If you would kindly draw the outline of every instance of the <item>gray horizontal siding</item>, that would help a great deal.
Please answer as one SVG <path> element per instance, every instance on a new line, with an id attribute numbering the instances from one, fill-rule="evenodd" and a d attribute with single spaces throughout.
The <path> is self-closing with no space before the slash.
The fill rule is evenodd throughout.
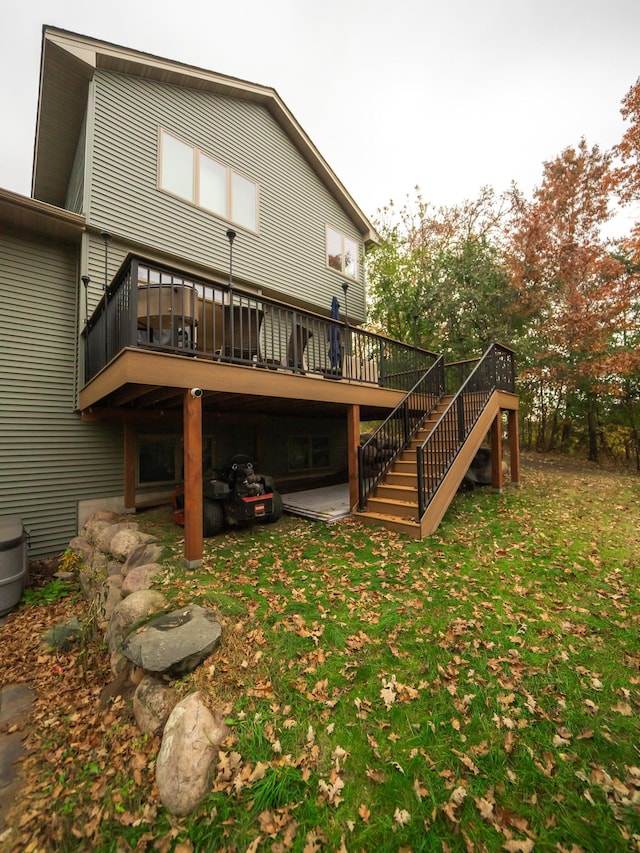
<path id="1" fill-rule="evenodd" d="M 236 228 L 238 235 L 234 248 L 234 268 L 236 276 L 281 296 L 286 301 L 302 299 L 327 311 L 333 295 L 342 296 L 342 277 L 325 266 L 325 226 L 329 224 L 358 241 L 362 237 L 289 139 L 264 108 L 256 104 L 98 70 L 96 76 L 91 198 L 88 220 L 96 226 L 226 275 L 229 261 L 226 221 L 157 189 L 158 127 L 166 128 L 257 182 L 260 187 L 260 234 L 255 234 Z M 363 277 L 359 282 L 350 282 L 349 311 L 354 319 L 363 320 L 365 315 Z M 101 262 L 91 257 L 90 277 L 100 274 Z"/>
<path id="2" fill-rule="evenodd" d="M 78 275 L 77 252 L 74 248 L 35 239 L 3 235 L 0 245 L 0 296 L 2 307 L 0 350 L 0 515 L 19 514 L 31 535 L 30 557 L 60 553 L 77 531 L 77 507 L 80 500 L 105 498 L 123 494 L 121 429 L 83 421 L 75 410 L 76 298 Z"/>

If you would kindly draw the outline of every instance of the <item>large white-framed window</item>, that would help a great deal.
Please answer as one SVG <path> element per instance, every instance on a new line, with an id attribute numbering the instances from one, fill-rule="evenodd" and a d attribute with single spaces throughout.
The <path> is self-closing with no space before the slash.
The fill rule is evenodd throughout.
<path id="1" fill-rule="evenodd" d="M 326 258 L 327 266 L 353 279 L 358 279 L 359 265 L 359 255 L 358 242 L 330 226 L 326 226 Z"/>
<path id="2" fill-rule="evenodd" d="M 194 204 L 246 229 L 257 232 L 259 219 L 259 184 L 238 172 L 230 166 L 218 160 L 196 146 L 186 142 L 167 130 L 160 128 L 159 142 L 158 184 L 160 189 Z"/>

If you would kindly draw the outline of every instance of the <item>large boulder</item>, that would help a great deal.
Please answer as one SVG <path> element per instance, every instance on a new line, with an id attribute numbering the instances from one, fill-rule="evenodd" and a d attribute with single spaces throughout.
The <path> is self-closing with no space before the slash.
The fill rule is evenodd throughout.
<path id="1" fill-rule="evenodd" d="M 110 652 L 119 651 L 124 640 L 134 626 L 148 617 L 151 613 L 156 613 L 166 607 L 167 602 L 163 594 L 155 590 L 141 590 L 126 597 L 116 606 L 110 618 L 106 633 L 106 639 Z"/>
<path id="2" fill-rule="evenodd" d="M 122 599 L 123 595 L 122 586 L 123 584 L 121 576 L 112 575 L 105 581 L 101 597 L 98 603 L 99 607 L 99 623 L 107 623 L 111 618 L 115 609 Z"/>
<path id="3" fill-rule="evenodd" d="M 75 537 L 70 541 L 68 546 L 69 550 L 78 555 L 79 555 L 84 562 L 88 562 L 91 558 L 93 552 L 93 548 L 86 537 L 81 535 Z"/>
<path id="4" fill-rule="evenodd" d="M 122 643 L 121 652 L 126 658 L 147 671 L 155 673 L 164 673 L 176 677 L 193 670 L 214 651 L 220 640 L 221 628 L 213 611 L 196 605 L 191 606 L 155 617 L 138 630 L 129 634 Z"/>
<path id="5" fill-rule="evenodd" d="M 160 734 L 177 700 L 175 692 L 168 684 L 160 679 L 150 675 L 145 675 L 137 686 L 133 698 L 133 712 L 138 727 L 143 733 L 151 735 Z"/>
<path id="6" fill-rule="evenodd" d="M 122 592 L 123 596 L 127 596 L 133 593 L 141 590 L 150 588 L 154 580 L 162 571 L 162 567 L 156 563 L 138 566 L 130 570 L 126 575 L 122 583 Z"/>
<path id="7" fill-rule="evenodd" d="M 124 531 L 137 531 L 137 524 L 134 522 L 120 522 L 118 523 L 105 525 L 96 536 L 95 544 L 98 549 L 105 553 L 112 553 L 112 541 L 118 534 Z M 97 526 L 99 522 L 93 522 Z"/>
<path id="8" fill-rule="evenodd" d="M 132 550 L 122 566 L 122 574 L 126 576 L 132 569 L 141 566 L 156 563 L 160 558 L 163 550 L 162 546 L 154 542 L 150 543 L 142 543 Z"/>
<path id="9" fill-rule="evenodd" d="M 154 543 L 158 540 L 153 535 L 141 533 L 135 525 L 134 527 L 120 530 L 111 538 L 110 545 L 108 550 L 115 558 L 121 562 L 125 562 L 138 546 Z"/>
<path id="10" fill-rule="evenodd" d="M 177 817 L 187 815 L 197 807 L 210 789 L 211 775 L 220 744 L 228 734 L 228 729 L 221 714 L 214 715 L 206 706 L 200 693 L 196 692 L 188 696 L 174 707 L 165 726 L 160 750 L 156 762 L 156 781 L 160 798 L 166 809 Z"/>

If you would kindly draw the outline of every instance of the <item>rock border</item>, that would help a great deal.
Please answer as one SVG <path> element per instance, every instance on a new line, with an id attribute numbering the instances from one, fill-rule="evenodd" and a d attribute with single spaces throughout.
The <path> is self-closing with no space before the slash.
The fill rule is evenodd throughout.
<path id="1" fill-rule="evenodd" d="M 136 725 L 144 733 L 163 737 L 156 761 L 156 781 L 161 802 L 172 815 L 185 816 L 195 809 L 209 792 L 220 744 L 230 734 L 222 710 L 210 710 L 201 691 L 195 691 L 180 700 L 172 683 L 173 678 L 192 670 L 208 656 L 220 640 L 221 628 L 210 610 L 194 605 L 169 614 L 167 598 L 151 585 L 165 571 L 159 561 L 163 550 L 156 537 L 141 532 L 136 522 L 125 521 L 109 510 L 96 510 L 87 519 L 79 535 L 69 542 L 69 551 L 78 556 L 80 585 L 106 642 L 114 680 L 101 691 L 100 702 L 104 708 L 117 696 L 131 701 Z M 152 671 L 130 660 L 131 637 L 145 631 L 146 622 L 159 620 L 163 631 L 148 627 L 159 636 L 147 638 L 158 643 Z M 188 632 L 189 639 L 186 648 L 170 648 L 171 616 L 177 629 L 190 619 L 200 618 L 197 629 Z M 202 637 L 201 649 L 194 648 L 194 637 Z M 166 652 L 167 665 L 162 664 Z"/>

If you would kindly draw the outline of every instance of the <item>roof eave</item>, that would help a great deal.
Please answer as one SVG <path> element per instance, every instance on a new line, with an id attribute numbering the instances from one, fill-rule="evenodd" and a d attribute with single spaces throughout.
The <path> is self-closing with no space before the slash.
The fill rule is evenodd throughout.
<path id="1" fill-rule="evenodd" d="M 366 245 L 379 243 L 379 238 L 372 225 L 289 110 L 275 89 L 166 59 L 53 27 L 44 26 L 32 190 L 33 196 L 57 204 L 63 204 L 62 189 L 75 155 L 76 140 L 72 138 L 73 126 L 81 122 L 86 105 L 86 93 L 82 99 L 82 85 L 87 86 L 96 68 L 127 74 L 259 103 L 270 113 L 358 229 Z M 56 117 L 47 110 L 47 85 L 57 85 L 57 91 L 67 92 L 69 100 L 64 117 L 56 110 L 58 126 L 54 132 Z M 58 75 L 55 80 L 48 82 L 48 74 Z M 52 150 L 57 155 L 50 166 Z M 43 159 L 42 149 L 47 148 L 47 157 Z"/>

